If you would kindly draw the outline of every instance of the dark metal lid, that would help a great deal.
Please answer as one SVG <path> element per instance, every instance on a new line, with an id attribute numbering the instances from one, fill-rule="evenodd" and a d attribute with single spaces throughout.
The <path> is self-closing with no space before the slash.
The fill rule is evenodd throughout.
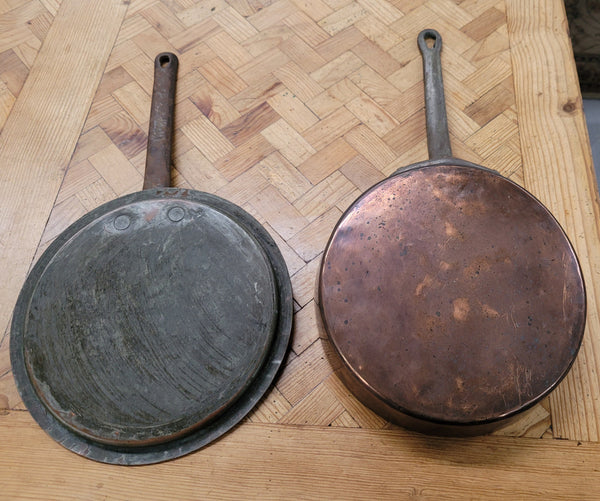
<path id="1" fill-rule="evenodd" d="M 162 188 L 135 193 L 107 203 L 77 221 L 54 241 L 30 273 L 16 306 L 12 324 L 11 355 L 16 381 L 27 407 L 50 435 L 74 451 L 100 461 L 133 464 L 148 463 L 176 457 L 204 445 L 232 427 L 253 407 L 270 385 L 284 357 L 291 330 L 292 308 L 291 287 L 283 258 L 267 232 L 244 210 L 218 197 L 190 190 Z"/>
<path id="2" fill-rule="evenodd" d="M 585 294 L 581 272 L 573 249 L 558 223 L 543 205 L 522 188 L 490 170 L 437 161 L 434 166 L 425 162 L 384 180 L 361 196 L 343 215 L 333 233 L 323 257 L 319 286 L 320 306 L 327 333 L 346 368 L 372 401 L 380 401 L 382 406 L 426 421 L 462 425 L 494 421 L 514 414 L 532 405 L 552 390 L 571 368 L 582 339 L 585 321 Z"/>

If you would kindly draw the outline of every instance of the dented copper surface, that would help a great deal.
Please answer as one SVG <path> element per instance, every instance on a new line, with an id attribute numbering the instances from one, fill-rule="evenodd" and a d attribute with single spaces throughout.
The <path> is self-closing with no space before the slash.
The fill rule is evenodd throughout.
<path id="1" fill-rule="evenodd" d="M 329 336 L 347 368 L 378 398 L 401 410 L 429 420 L 463 424 L 484 422 L 519 411 L 549 391 L 571 365 L 582 337 L 585 297 L 576 257 L 555 220 L 534 198 L 513 183 L 489 171 L 450 165 L 420 168 L 388 179 L 363 195 L 341 219 L 324 256 L 320 282 L 320 304 Z"/>

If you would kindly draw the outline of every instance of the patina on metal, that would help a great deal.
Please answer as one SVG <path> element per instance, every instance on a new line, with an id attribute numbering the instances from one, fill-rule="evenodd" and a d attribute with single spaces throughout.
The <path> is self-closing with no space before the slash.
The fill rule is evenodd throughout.
<path id="1" fill-rule="evenodd" d="M 11 359 L 17 386 L 30 413 L 55 440 L 74 452 L 101 462 L 124 464 L 148 464 L 178 457 L 208 444 L 237 424 L 267 391 L 284 359 L 289 341 L 292 321 L 292 291 L 286 265 L 274 241 L 255 219 L 236 205 L 213 195 L 193 190 L 170 188 L 170 159 L 177 57 L 166 52 L 156 57 L 146 172 L 143 191 L 118 198 L 90 212 L 65 230 L 47 249 L 26 279 L 14 312 L 11 335 Z"/>
<path id="2" fill-rule="evenodd" d="M 417 41 L 424 61 L 427 131 L 430 160 L 404 167 L 360 196 L 341 217 L 324 252 L 319 277 L 319 305 L 326 331 L 341 362 L 341 377 L 358 398 L 381 415 L 405 427 L 433 434 L 470 435 L 486 433 L 504 425 L 547 395 L 569 371 L 580 346 L 585 326 L 586 300 L 580 267 L 570 242 L 552 214 L 526 190 L 492 170 L 452 157 L 447 126 L 440 58 L 441 36 L 432 29 L 421 32 Z"/>

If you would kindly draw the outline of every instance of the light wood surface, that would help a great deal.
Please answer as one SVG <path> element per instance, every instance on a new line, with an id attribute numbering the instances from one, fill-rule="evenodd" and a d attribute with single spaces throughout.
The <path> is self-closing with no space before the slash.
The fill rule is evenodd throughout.
<path id="1" fill-rule="evenodd" d="M 5 498 L 237 498 L 241 496 L 282 498 L 421 497 L 544 497 L 593 498 L 598 487 L 600 416 L 598 294 L 598 197 L 562 1 L 506 0 L 182 0 L 111 2 L 0 0 L 0 211 L 1 245 L 0 342 L 0 476 Z M 245 208 L 264 224 L 280 246 L 292 276 L 296 314 L 290 354 L 276 385 L 244 422 L 215 445 L 164 465 L 128 469 L 97 464 L 62 449 L 42 432 L 25 411 L 12 380 L 8 355 L 8 321 L 19 289 L 32 262 L 68 224 L 105 201 L 141 188 L 154 56 L 168 49 L 180 56 L 174 158 L 176 185 L 215 193 Z M 327 355 L 329 350 L 314 301 L 316 275 L 322 250 L 341 212 L 364 190 L 399 167 L 427 158 L 421 64 L 415 36 L 425 27 L 438 29 L 444 39 L 443 64 L 452 147 L 456 156 L 493 168 L 528 188 L 548 206 L 563 225 L 578 251 L 588 291 L 588 324 L 583 348 L 569 377 L 552 396 L 493 437 L 459 440 L 424 437 L 396 428 L 358 403 L 342 385 Z"/>
<path id="2" fill-rule="evenodd" d="M 467 439 L 430 438 L 400 430 L 373 430 L 341 428 L 333 432 L 330 428 L 290 425 L 277 427 L 264 424 L 246 423 L 204 450 L 177 460 L 148 467 L 126 467 L 103 465 L 84 460 L 55 444 L 49 447 L 39 445 L 47 439 L 26 413 L 13 413 L 3 424 L 0 471 L 4 472 L 2 499 L 58 499 L 62 500 L 149 499 L 317 499 L 321 500 L 378 499 L 467 499 L 596 500 L 599 481 L 597 458 L 600 453 L 600 444 L 524 438 L 486 437 Z"/>
<path id="3" fill-rule="evenodd" d="M 600 383 L 597 370 L 600 366 L 600 326 L 598 317 L 600 282 L 600 241 L 598 237 L 598 221 L 597 186 L 595 182 L 589 142 L 587 138 L 581 98 L 577 90 L 577 76 L 572 65 L 565 70 L 560 63 L 573 60 L 571 45 L 566 37 L 556 37 L 555 32 L 564 28 L 563 6 L 558 3 L 538 4 L 536 18 L 545 20 L 543 29 L 532 29 L 519 14 L 528 3 L 520 0 L 508 2 L 508 17 L 511 22 L 510 39 L 523 160 L 524 185 L 548 207 L 564 228 L 568 229 L 571 240 L 578 254 L 585 279 L 588 307 L 586 336 L 576 362 L 571 372 L 550 398 L 554 437 L 598 441 L 600 437 Z M 532 71 L 532 59 L 545 69 L 546 78 L 542 79 Z"/>

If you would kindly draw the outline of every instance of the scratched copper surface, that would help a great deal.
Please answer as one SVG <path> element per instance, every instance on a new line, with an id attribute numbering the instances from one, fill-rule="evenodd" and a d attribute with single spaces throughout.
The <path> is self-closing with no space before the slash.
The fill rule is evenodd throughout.
<path id="1" fill-rule="evenodd" d="M 516 413 L 549 392 L 567 372 L 580 345 L 585 315 L 585 295 L 576 256 L 556 220 L 533 197 L 513 183 L 487 170 L 448 165 L 412 170 L 387 179 L 364 194 L 342 217 L 324 254 L 320 280 L 320 305 L 327 332 L 348 371 L 370 396 L 408 415 L 433 421 L 466 424 L 483 422 Z"/>

